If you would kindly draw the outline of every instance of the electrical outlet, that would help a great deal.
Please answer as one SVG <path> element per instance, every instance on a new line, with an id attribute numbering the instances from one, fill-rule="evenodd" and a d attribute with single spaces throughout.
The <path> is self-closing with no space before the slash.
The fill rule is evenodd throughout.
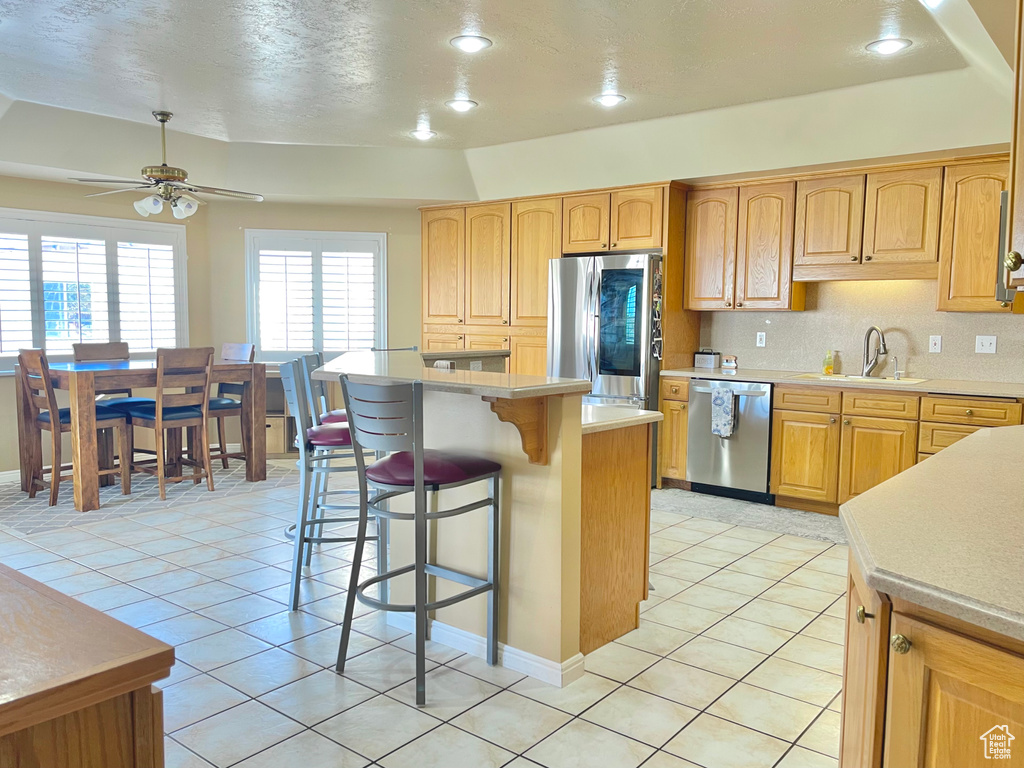
<path id="1" fill-rule="evenodd" d="M 756 335 L 756 347 L 766 347 L 766 332 L 758 332 Z"/>
<path id="2" fill-rule="evenodd" d="M 933 335 L 929 337 L 929 353 L 941 353 L 942 345 L 942 337 L 939 335 Z"/>
<path id="3" fill-rule="evenodd" d="M 997 336 L 980 336 L 976 336 L 976 353 L 984 353 L 995 354 L 996 350 Z"/>

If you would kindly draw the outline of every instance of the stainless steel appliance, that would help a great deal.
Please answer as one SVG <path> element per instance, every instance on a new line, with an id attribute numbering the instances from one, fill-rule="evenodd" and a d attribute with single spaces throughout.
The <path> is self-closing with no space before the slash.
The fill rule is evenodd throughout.
<path id="1" fill-rule="evenodd" d="M 725 380 L 691 379 L 689 391 L 686 479 L 691 483 L 693 490 L 773 503 L 769 492 L 769 464 L 772 384 Z M 734 427 L 730 438 L 720 437 L 712 433 L 712 392 L 717 386 L 734 391 Z"/>
<path id="2" fill-rule="evenodd" d="M 661 351 L 661 253 L 644 253 L 568 256 L 551 260 L 549 269 L 548 346 L 547 371 L 549 376 L 588 379 L 594 384 L 586 402 L 623 405 L 633 404 L 640 408 L 657 407 Z"/>

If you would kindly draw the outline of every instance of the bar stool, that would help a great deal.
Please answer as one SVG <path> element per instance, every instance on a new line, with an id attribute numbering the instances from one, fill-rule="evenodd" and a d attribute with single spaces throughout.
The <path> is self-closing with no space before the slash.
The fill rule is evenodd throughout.
<path id="1" fill-rule="evenodd" d="M 324 525 L 357 523 L 360 518 L 355 514 L 359 504 L 339 504 L 327 503 L 329 494 L 326 488 L 326 479 L 331 474 L 357 471 L 351 461 L 355 457 L 348 423 L 315 424 L 307 397 L 307 389 L 304 378 L 308 369 L 302 358 L 279 365 L 279 370 L 287 405 L 296 425 L 296 442 L 300 455 L 298 463 L 300 475 L 297 521 L 290 530 L 294 539 L 294 552 L 291 585 L 290 610 L 298 610 L 303 564 L 310 565 L 313 544 L 356 542 L 356 536 L 324 535 Z M 386 547 L 378 544 L 378 569 L 386 567 Z M 328 517 L 327 513 L 343 512 L 347 510 L 354 514 Z M 380 531 L 369 540 L 378 541 Z"/>
<path id="2" fill-rule="evenodd" d="M 422 383 L 383 385 L 354 383 L 344 374 L 341 382 L 358 472 L 360 492 L 360 516 L 336 671 L 344 672 L 356 598 L 365 605 L 383 610 L 415 613 L 416 705 L 425 705 L 425 648 L 428 613 L 479 595 L 487 593 L 487 664 L 497 664 L 499 490 L 500 464 L 482 457 L 424 448 Z M 428 522 L 463 514 L 489 506 L 488 573 L 486 581 L 427 561 Z M 359 583 L 359 571 L 369 514 L 383 519 L 414 521 L 415 531 L 414 562 L 376 575 Z M 451 509 L 428 512 L 427 491 L 436 492 L 486 480 L 490 488 L 488 497 Z M 415 598 L 412 604 L 391 603 L 365 595 L 368 588 L 407 573 L 415 573 Z M 428 603 L 427 599 L 427 576 L 443 578 L 469 587 L 458 594 Z M 394 512 L 380 506 L 382 502 L 407 493 L 414 494 L 414 513 Z M 382 451 L 390 454 L 366 467 L 363 451 Z M 368 495 L 371 485 L 376 495 Z"/>

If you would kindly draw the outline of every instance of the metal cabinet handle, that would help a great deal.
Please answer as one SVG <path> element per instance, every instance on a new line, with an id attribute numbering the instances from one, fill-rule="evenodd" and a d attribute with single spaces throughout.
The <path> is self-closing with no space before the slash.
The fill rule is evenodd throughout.
<path id="1" fill-rule="evenodd" d="M 865 606 L 861 605 L 856 608 L 855 614 L 857 622 L 863 624 L 867 618 L 875 618 L 875 614 L 870 614 L 866 612 Z"/>
<path id="2" fill-rule="evenodd" d="M 687 406 L 686 403 L 682 403 L 680 406 L 680 410 L 685 410 Z"/>
<path id="3" fill-rule="evenodd" d="M 674 386 L 670 387 L 671 394 L 678 394 L 679 390 L 679 386 Z"/>
<path id="4" fill-rule="evenodd" d="M 843 424 L 844 426 L 848 426 L 851 424 L 850 420 L 846 419 L 843 420 Z"/>
<path id="5" fill-rule="evenodd" d="M 727 302 L 729 301 L 725 302 L 725 306 L 727 307 L 731 307 L 732 306 L 731 302 Z"/>
<path id="6" fill-rule="evenodd" d="M 463 340 L 463 336 L 462 335 L 458 335 L 457 338 L 457 340 Z"/>
<path id="7" fill-rule="evenodd" d="M 1004 260 L 1004 265 L 1008 271 L 1017 271 L 1024 263 L 1024 259 L 1019 252 L 1013 251 L 1009 251 Z"/>
<path id="8" fill-rule="evenodd" d="M 836 418 L 835 417 L 831 417 L 830 419 L 830 423 L 833 424 L 837 423 L 836 422 Z"/>
<path id="9" fill-rule="evenodd" d="M 854 262 L 855 262 L 859 261 L 859 257 L 855 256 L 851 256 L 851 261 Z"/>
<path id="10" fill-rule="evenodd" d="M 506 325 L 510 322 L 506 319 L 503 319 L 502 322 L 502 324 L 506 324 Z"/>
<path id="11" fill-rule="evenodd" d="M 737 302 L 736 305 L 737 308 L 739 308 L 743 306 L 742 302 Z"/>
<path id="12" fill-rule="evenodd" d="M 866 255 L 863 257 L 864 261 L 870 261 L 872 260 L 872 256 L 868 255 Z"/>
<path id="13" fill-rule="evenodd" d="M 611 247 L 613 248 L 617 246 L 617 243 L 611 243 Z"/>
<path id="14" fill-rule="evenodd" d="M 973 414 L 973 410 L 971 409 L 967 409 L 965 413 L 966 413 L 967 416 L 972 416 Z"/>
<path id="15" fill-rule="evenodd" d="M 912 644 L 910 640 L 901 634 L 896 634 L 891 637 L 890 645 L 896 653 L 901 655 L 906 654 L 910 651 Z"/>
<path id="16" fill-rule="evenodd" d="M 463 323 L 463 319 L 462 318 L 458 318 L 457 321 L 457 323 Z"/>
<path id="17" fill-rule="evenodd" d="M 601 248 L 608 248 L 608 245 L 606 243 L 602 243 L 601 246 Z"/>

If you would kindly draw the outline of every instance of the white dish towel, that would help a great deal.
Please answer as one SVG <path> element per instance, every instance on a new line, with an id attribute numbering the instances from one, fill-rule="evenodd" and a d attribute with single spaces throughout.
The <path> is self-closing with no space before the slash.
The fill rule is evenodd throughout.
<path id="1" fill-rule="evenodd" d="M 731 437 L 734 429 L 734 416 L 735 394 L 730 388 L 712 388 L 711 428 L 712 434 L 725 438 Z"/>

